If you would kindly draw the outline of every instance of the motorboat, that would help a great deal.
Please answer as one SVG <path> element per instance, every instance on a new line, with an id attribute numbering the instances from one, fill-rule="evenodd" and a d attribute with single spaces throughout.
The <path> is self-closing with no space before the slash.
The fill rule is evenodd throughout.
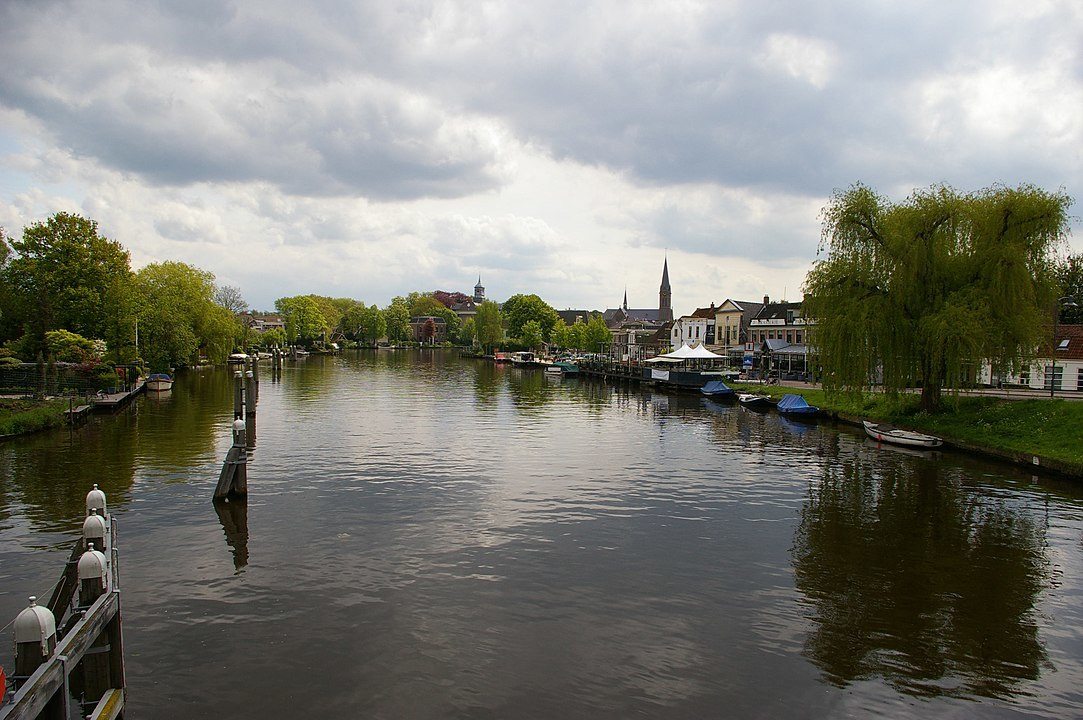
<path id="1" fill-rule="evenodd" d="M 232 353 L 227 359 L 227 364 L 234 365 L 242 365 L 248 361 L 248 355 L 244 353 Z"/>
<path id="2" fill-rule="evenodd" d="M 556 364 L 553 364 L 546 366 L 545 371 L 547 374 L 554 375 L 562 375 L 564 371 L 560 365 Z"/>
<path id="3" fill-rule="evenodd" d="M 875 423 L 865 420 L 863 424 L 865 430 L 869 437 L 879 442 L 885 442 L 904 446 L 920 448 L 933 448 L 940 447 L 943 443 L 941 438 L 921 433 L 896 428 L 886 424 Z"/>
<path id="4" fill-rule="evenodd" d="M 743 393 L 737 396 L 738 401 L 743 406 L 755 410 L 769 410 L 776 407 L 779 402 L 766 395 Z"/>
<path id="5" fill-rule="evenodd" d="M 169 375 L 165 373 L 154 373 L 148 376 L 146 383 L 146 390 L 156 392 L 171 390 L 174 382 L 173 378 Z"/>
<path id="6" fill-rule="evenodd" d="M 730 400 L 734 399 L 736 395 L 733 389 L 728 386 L 721 380 L 713 380 L 706 383 L 700 390 L 701 394 L 716 400 Z"/>
<path id="7" fill-rule="evenodd" d="M 821 413 L 818 407 L 809 405 L 803 396 L 795 394 L 787 394 L 778 402 L 777 409 L 779 413 L 794 418 L 812 418 L 817 416 Z"/>

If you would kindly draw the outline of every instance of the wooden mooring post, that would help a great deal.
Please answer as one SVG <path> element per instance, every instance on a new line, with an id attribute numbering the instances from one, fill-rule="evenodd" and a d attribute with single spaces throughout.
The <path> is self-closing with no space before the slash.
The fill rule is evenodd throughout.
<path id="1" fill-rule="evenodd" d="M 245 425 L 244 420 L 238 419 L 233 422 L 233 444 L 228 452 L 214 492 L 213 499 L 219 499 L 234 496 L 247 496 L 247 451 Z"/>
<path id="2" fill-rule="evenodd" d="M 122 715 L 124 704 L 124 668 L 121 624 L 119 576 L 116 543 L 116 523 L 106 512 L 105 496 L 96 486 L 87 497 L 88 519 L 91 531 L 96 533 L 101 522 L 106 526 L 105 537 L 87 541 L 86 533 L 76 544 L 71 556 L 77 561 L 68 563 L 47 608 L 37 605 L 35 596 L 14 621 L 15 649 L 15 693 L 10 703 L 0 705 L 0 720 L 30 719 L 65 720 L 70 717 L 72 698 L 81 706 L 79 716 L 100 720 L 111 720 Z M 78 602 L 73 601 L 78 587 Z M 95 541 L 103 543 L 100 550 Z"/>

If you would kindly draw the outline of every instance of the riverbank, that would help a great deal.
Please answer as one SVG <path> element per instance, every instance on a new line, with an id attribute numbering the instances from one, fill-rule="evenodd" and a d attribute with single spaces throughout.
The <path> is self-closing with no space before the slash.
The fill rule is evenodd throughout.
<path id="1" fill-rule="evenodd" d="M 0 438 L 25 434 L 63 425 L 65 421 L 65 414 L 69 406 L 69 401 L 65 398 L 53 398 L 45 400 L 30 398 L 0 398 Z"/>
<path id="2" fill-rule="evenodd" d="M 945 397 L 943 409 L 935 414 L 920 411 L 918 395 L 903 395 L 894 398 L 881 394 L 856 395 L 841 393 L 830 394 L 820 389 L 813 389 L 736 383 L 734 390 L 769 394 L 776 399 L 787 393 L 801 394 L 812 405 L 843 421 L 858 424 L 864 419 L 886 422 L 939 436 L 951 445 L 964 450 L 997 456 L 1015 463 L 1041 467 L 1062 474 L 1083 478 L 1083 403 L 1060 399 L 1030 399 L 1020 400 L 989 397 Z"/>

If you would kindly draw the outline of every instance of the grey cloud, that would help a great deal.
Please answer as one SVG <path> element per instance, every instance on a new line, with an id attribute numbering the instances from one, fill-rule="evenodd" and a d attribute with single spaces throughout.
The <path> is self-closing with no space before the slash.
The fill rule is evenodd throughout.
<path id="1" fill-rule="evenodd" d="M 1062 150 L 1081 138 L 1077 127 L 1059 144 L 1012 137 L 991 148 L 961 121 L 968 107 L 944 102 L 939 132 L 930 135 L 922 128 L 919 88 L 930 81 L 1004 62 L 1030 72 L 1053 60 L 1080 81 L 1080 16 L 1065 2 L 1020 18 L 993 4 L 875 4 L 843 0 L 826 4 L 641 4 L 561 1 L 526 5 L 479 5 L 473 2 L 324 2 L 314 5 L 270 0 L 257 3 L 98 3 L 8 4 L 0 14 L 0 58 L 10 70 L 0 77 L 0 101 L 40 119 L 61 143 L 112 166 L 166 184 L 262 180 L 295 195 L 357 195 L 383 200 L 467 196 L 502 184 L 501 150 L 486 128 L 491 121 L 560 158 L 617 169 L 644 186 L 699 182 L 820 197 L 860 179 L 882 188 L 945 181 L 978 188 L 997 180 L 1058 185 L 1080 183 L 1078 157 Z M 779 33 L 819 43 L 831 57 L 822 83 L 812 83 L 763 62 L 765 47 Z"/>

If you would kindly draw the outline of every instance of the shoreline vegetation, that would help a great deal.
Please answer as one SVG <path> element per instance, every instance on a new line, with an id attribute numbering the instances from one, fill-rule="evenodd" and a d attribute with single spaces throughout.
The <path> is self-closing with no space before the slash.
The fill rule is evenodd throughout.
<path id="1" fill-rule="evenodd" d="M 787 393 L 801 394 L 810 405 L 815 405 L 830 416 L 857 425 L 864 419 L 889 423 L 938 436 L 954 448 L 996 457 L 1019 464 L 1035 465 L 1048 471 L 1083 479 L 1083 447 L 1079 433 L 1062 431 L 1071 428 L 1083 428 L 1083 402 L 1048 398 L 1011 399 L 973 396 L 945 397 L 943 407 L 932 414 L 920 408 L 920 396 L 912 394 L 850 393 L 772 385 L 733 383 L 731 387 L 740 392 L 752 392 L 770 395 L 776 399 Z"/>
<path id="2" fill-rule="evenodd" d="M 43 399 L 33 398 L 0 398 L 0 438 L 14 437 L 64 425 L 66 421 L 65 416 L 69 408 L 69 399 L 64 396 Z"/>

